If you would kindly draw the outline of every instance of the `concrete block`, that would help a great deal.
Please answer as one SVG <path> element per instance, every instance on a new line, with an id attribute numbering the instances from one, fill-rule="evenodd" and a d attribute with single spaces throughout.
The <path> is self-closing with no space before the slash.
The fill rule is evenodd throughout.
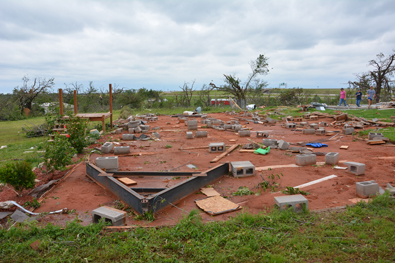
<path id="1" fill-rule="evenodd" d="M 129 121 L 127 125 L 128 127 L 129 128 L 137 128 L 140 124 L 142 122 L 138 121 L 130 121 L 130 123 Z"/>
<path id="2" fill-rule="evenodd" d="M 267 122 L 271 124 L 275 123 L 276 121 L 273 119 L 269 117 L 266 118 L 266 122 Z"/>
<path id="3" fill-rule="evenodd" d="M 104 143 L 101 147 L 101 152 L 106 154 L 111 152 L 112 151 L 114 147 L 113 143 L 109 142 Z"/>
<path id="4" fill-rule="evenodd" d="M 243 177 L 254 176 L 255 174 L 255 166 L 249 161 L 238 161 L 236 162 L 231 162 L 231 171 L 234 177 Z"/>
<path id="5" fill-rule="evenodd" d="M 368 139 L 371 140 L 372 140 L 376 137 L 384 137 L 383 134 L 384 133 L 369 133 L 368 135 Z"/>
<path id="6" fill-rule="evenodd" d="M 232 129 L 232 125 L 230 124 L 225 124 L 224 127 L 225 131 L 227 129 Z"/>
<path id="7" fill-rule="evenodd" d="M 376 196 L 379 191 L 379 186 L 377 182 L 376 184 L 374 180 L 371 181 L 359 182 L 356 183 L 356 191 L 358 196 L 362 198 L 366 198 L 372 196 Z"/>
<path id="8" fill-rule="evenodd" d="M 134 128 L 134 132 L 137 133 L 141 133 L 142 131 L 143 130 L 139 127 L 135 127 L 137 128 Z"/>
<path id="9" fill-rule="evenodd" d="M 343 134 L 348 135 L 352 135 L 354 132 L 354 128 L 343 128 Z"/>
<path id="10" fill-rule="evenodd" d="M 116 129 L 115 133 L 117 134 L 121 134 L 123 132 L 123 128 L 119 128 L 117 129 Z"/>
<path id="11" fill-rule="evenodd" d="M 288 150 L 290 146 L 291 145 L 287 142 L 283 140 L 279 140 L 281 141 L 278 141 L 278 145 L 279 149 L 284 150 Z"/>
<path id="12" fill-rule="evenodd" d="M 319 125 L 321 127 L 328 127 L 328 126 L 327 122 L 320 122 Z"/>
<path id="13" fill-rule="evenodd" d="M 271 146 L 269 147 L 276 146 L 277 146 L 277 140 L 273 139 L 263 139 L 263 144 L 266 146 Z"/>
<path id="14" fill-rule="evenodd" d="M 365 164 L 354 162 L 344 162 L 345 165 L 347 165 L 350 172 L 355 174 L 356 175 L 364 175 L 365 173 Z"/>
<path id="15" fill-rule="evenodd" d="M 225 143 L 221 142 L 222 143 L 210 143 L 209 146 L 209 151 L 212 152 L 224 152 L 226 150 Z"/>
<path id="16" fill-rule="evenodd" d="M 140 125 L 141 130 L 144 131 L 142 130 L 146 131 L 149 131 L 150 130 L 150 126 L 148 125 Z"/>
<path id="17" fill-rule="evenodd" d="M 308 122 L 301 122 L 298 124 L 302 127 L 304 127 L 308 126 Z"/>
<path id="18" fill-rule="evenodd" d="M 114 154 L 126 154 L 130 153 L 130 147 L 128 146 L 115 146 L 114 149 Z"/>
<path id="19" fill-rule="evenodd" d="M 153 136 L 159 139 L 160 137 L 159 133 L 155 132 L 153 132 L 152 135 Z"/>
<path id="20" fill-rule="evenodd" d="M 294 122 L 302 122 L 302 118 L 298 117 L 296 118 L 294 118 Z"/>
<path id="21" fill-rule="evenodd" d="M 305 209 L 308 209 L 308 205 L 309 203 L 307 199 L 302 195 L 291 195 L 287 196 L 284 196 L 274 197 L 276 205 L 278 205 L 280 209 L 280 211 L 283 210 L 293 207 L 294 212 L 299 212 L 303 211 L 303 206 L 305 206 Z"/>
<path id="22" fill-rule="evenodd" d="M 296 155 L 296 156 L 295 160 L 297 165 L 302 166 L 312 165 L 316 164 L 316 160 L 317 156 L 314 154 L 299 154 L 301 155 Z"/>
<path id="23" fill-rule="evenodd" d="M 256 131 L 256 137 L 261 137 L 265 138 L 269 137 L 269 132 L 263 131 Z"/>
<path id="24" fill-rule="evenodd" d="M 239 136 L 242 137 L 250 137 L 250 130 L 239 130 L 238 133 Z"/>
<path id="25" fill-rule="evenodd" d="M 339 153 L 334 152 L 330 152 L 325 155 L 325 163 L 331 165 L 336 165 L 338 163 L 339 159 Z"/>
<path id="26" fill-rule="evenodd" d="M 104 168 L 105 170 L 109 172 L 114 171 L 118 171 L 119 167 L 118 162 L 118 157 L 116 156 L 112 156 L 110 157 L 100 157 L 96 158 L 96 166 L 97 166 L 102 169 Z M 115 149 L 114 150 L 115 152 Z"/>
<path id="27" fill-rule="evenodd" d="M 194 137 L 193 136 L 193 132 L 186 132 L 187 138 L 188 139 L 193 139 Z"/>
<path id="28" fill-rule="evenodd" d="M 121 226 L 125 225 L 126 221 L 126 217 L 127 213 L 121 210 L 116 209 L 111 207 L 103 206 L 92 211 L 92 222 L 97 224 L 102 217 L 106 222 L 110 222 L 113 226 Z"/>
<path id="29" fill-rule="evenodd" d="M 210 121 L 206 121 L 207 128 L 208 127 L 212 127 L 212 122 Z"/>
<path id="30" fill-rule="evenodd" d="M 316 123 L 312 123 L 311 125 L 310 123 L 310 128 L 315 129 L 315 130 L 319 128 L 319 125 Z"/>
<path id="31" fill-rule="evenodd" d="M 242 129 L 242 125 L 232 125 L 232 129 L 236 131 L 238 131 Z"/>
<path id="32" fill-rule="evenodd" d="M 286 122 L 285 127 L 291 129 L 292 128 L 296 128 L 296 124 L 294 123 L 287 123 Z"/>
<path id="33" fill-rule="evenodd" d="M 135 132 L 135 128 L 128 128 L 128 132 L 131 134 L 134 134 Z"/>
<path id="34" fill-rule="evenodd" d="M 316 130 L 315 133 L 317 135 L 325 135 L 326 131 L 325 128 L 320 128 Z"/>
<path id="35" fill-rule="evenodd" d="M 207 131 L 196 131 L 195 136 L 197 138 L 207 137 Z"/>
<path id="36" fill-rule="evenodd" d="M 303 134 L 315 134 L 315 129 L 304 129 L 303 132 Z"/>
<path id="37" fill-rule="evenodd" d="M 123 134 L 122 136 L 122 140 L 135 140 L 135 135 L 133 134 Z"/>

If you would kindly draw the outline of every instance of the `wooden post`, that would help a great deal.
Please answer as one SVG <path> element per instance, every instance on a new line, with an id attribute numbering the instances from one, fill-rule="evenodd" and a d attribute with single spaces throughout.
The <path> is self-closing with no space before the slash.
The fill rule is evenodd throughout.
<path id="1" fill-rule="evenodd" d="M 106 129 L 105 124 L 105 115 L 102 115 L 102 127 L 104 133 Z"/>
<path id="2" fill-rule="evenodd" d="M 74 112 L 76 116 L 78 112 L 77 105 L 77 92 L 78 91 L 74 90 Z"/>
<path id="3" fill-rule="evenodd" d="M 63 116 L 63 106 L 62 93 L 62 89 L 59 89 L 59 101 L 60 115 Z"/>
<path id="4" fill-rule="evenodd" d="M 113 118 L 112 113 L 113 115 L 112 102 L 112 84 L 109 84 L 109 95 L 110 111 L 111 115 L 110 116 L 110 124 L 112 130 L 113 127 Z"/>

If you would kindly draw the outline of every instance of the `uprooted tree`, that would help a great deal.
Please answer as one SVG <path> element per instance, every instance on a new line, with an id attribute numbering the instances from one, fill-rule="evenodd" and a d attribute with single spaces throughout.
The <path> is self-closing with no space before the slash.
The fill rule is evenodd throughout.
<path id="1" fill-rule="evenodd" d="M 368 65 L 373 67 L 374 69 L 368 72 L 357 75 L 357 81 L 351 83 L 355 86 L 362 89 L 366 89 L 367 84 L 373 83 L 376 88 L 376 102 L 380 102 L 380 95 L 383 88 L 388 91 L 391 89 L 390 84 L 391 80 L 390 77 L 394 75 L 395 70 L 395 50 L 393 50 L 394 53 L 387 57 L 382 53 L 376 54 L 376 60 L 370 60 Z"/>
<path id="2" fill-rule="evenodd" d="M 39 94 L 48 92 L 55 85 L 53 77 L 47 80 L 44 77 L 43 79 L 39 78 L 34 78 L 32 85 L 29 83 L 30 79 L 25 75 L 22 79 L 23 83 L 22 87 L 15 87 L 13 93 L 22 115 L 25 108 L 32 110 L 32 104 L 33 102 Z"/>
<path id="3" fill-rule="evenodd" d="M 226 85 L 220 87 L 216 87 L 214 83 L 210 83 L 210 85 L 219 90 L 224 91 L 233 95 L 237 99 L 238 103 L 246 100 L 246 94 L 250 91 L 252 82 L 255 84 L 255 88 L 258 87 L 267 85 L 265 81 L 261 81 L 258 77 L 260 75 L 264 75 L 268 74 L 269 70 L 268 66 L 268 58 L 264 55 L 260 54 L 257 59 L 250 62 L 251 70 L 252 70 L 245 83 L 242 87 L 241 80 L 234 75 L 229 74 L 229 75 L 224 74 L 225 80 Z"/>

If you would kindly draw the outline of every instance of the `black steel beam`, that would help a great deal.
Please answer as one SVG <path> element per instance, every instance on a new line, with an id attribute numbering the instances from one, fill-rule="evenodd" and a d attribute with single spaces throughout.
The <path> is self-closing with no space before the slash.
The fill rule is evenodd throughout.
<path id="1" fill-rule="evenodd" d="M 177 176 L 192 176 L 195 174 L 199 174 L 202 172 L 155 172 L 135 171 L 119 171 L 117 172 L 112 172 L 114 177 L 125 176 L 168 176 L 172 177 Z"/>
<path id="2" fill-rule="evenodd" d="M 147 198 L 148 201 L 149 211 L 157 212 L 163 209 L 171 203 L 173 204 L 185 197 L 197 191 L 201 188 L 207 185 L 220 178 L 229 172 L 229 164 L 225 163 L 217 166 L 205 172 L 208 176 L 193 177 L 186 180 L 172 187 L 151 196 Z"/>
<path id="3" fill-rule="evenodd" d="M 112 177 L 108 176 L 98 176 L 101 172 L 92 167 L 88 162 L 86 165 L 86 171 L 89 176 L 98 183 L 110 191 L 117 196 L 123 201 L 130 206 L 137 212 L 141 214 L 147 212 L 147 207 L 148 203 L 147 203 L 145 198 L 136 192 L 127 187 L 116 179 Z"/>
<path id="4" fill-rule="evenodd" d="M 148 188 L 150 187 L 142 188 L 133 188 L 135 187 L 131 188 L 130 189 L 138 193 L 145 193 L 143 192 L 150 193 L 156 193 L 164 190 L 168 188 Z"/>

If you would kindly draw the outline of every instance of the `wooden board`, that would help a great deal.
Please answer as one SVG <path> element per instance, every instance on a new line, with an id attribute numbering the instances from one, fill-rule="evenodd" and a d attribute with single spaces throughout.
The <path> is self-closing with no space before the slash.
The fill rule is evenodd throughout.
<path id="1" fill-rule="evenodd" d="M 212 196 L 214 197 L 209 197 L 205 199 L 197 200 L 195 200 L 196 205 L 201 209 L 207 213 L 211 215 L 216 215 L 234 211 L 241 209 L 241 206 L 230 201 L 220 196 Z"/>
<path id="2" fill-rule="evenodd" d="M 241 153 L 254 153 L 255 151 L 256 150 L 252 150 L 242 149 L 238 151 Z"/>
<path id="3" fill-rule="evenodd" d="M 201 192 L 204 194 L 209 197 L 214 196 L 219 196 L 220 194 L 213 188 L 203 188 L 202 187 Z"/>
<path id="4" fill-rule="evenodd" d="M 128 186 L 130 185 L 134 185 L 138 183 L 137 182 L 126 177 L 121 177 L 123 178 L 117 178 L 119 181 Z"/>
<path id="5" fill-rule="evenodd" d="M 344 149 L 346 150 L 350 147 L 348 146 L 340 146 L 340 149 Z"/>
<path id="6" fill-rule="evenodd" d="M 256 167 L 255 170 L 258 171 L 263 171 L 271 169 L 282 168 L 294 168 L 301 167 L 303 166 L 299 166 L 295 164 L 290 164 L 286 165 L 275 165 L 260 167 Z"/>
<path id="7" fill-rule="evenodd" d="M 382 140 L 369 140 L 368 139 L 367 144 L 372 145 L 374 145 L 385 144 L 386 142 Z"/>
<path id="8" fill-rule="evenodd" d="M 212 160 L 211 159 L 210 163 L 214 163 L 219 161 L 219 160 L 223 158 L 228 154 L 235 150 L 235 149 L 240 145 L 236 144 L 232 146 L 227 150 L 227 151 L 218 156 Z"/>

